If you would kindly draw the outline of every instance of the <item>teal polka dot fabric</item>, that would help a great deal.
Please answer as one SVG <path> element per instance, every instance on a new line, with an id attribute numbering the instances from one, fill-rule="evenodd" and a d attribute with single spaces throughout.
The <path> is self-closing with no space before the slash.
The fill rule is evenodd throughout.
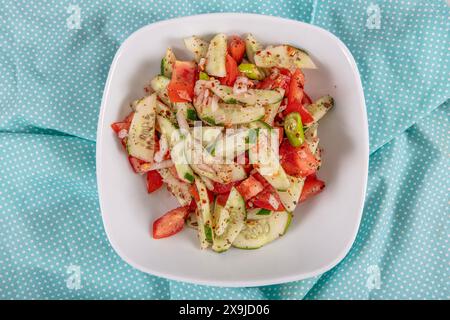
<path id="1" fill-rule="evenodd" d="M 446 1 L 336 1 L 246 1 L 196 1 L 180 0 L 129 1 L 117 2 L 73 0 L 37 2 L 0 0 L 0 235 L 0 298 L 5 299 L 450 299 L 449 236 L 449 104 L 449 54 L 450 8 Z M 339 265 L 321 276 L 301 281 L 271 286 L 247 288 L 218 288 L 171 281 L 137 271 L 120 259 L 109 244 L 104 231 L 99 210 L 95 171 L 95 143 L 97 119 L 104 85 L 113 56 L 122 42 L 135 30 L 153 22 L 171 18 L 209 12 L 247 12 L 278 16 L 308 22 L 329 30 L 345 42 L 356 59 L 364 87 L 370 130 L 370 160 L 368 188 L 361 227 L 351 251 Z"/>

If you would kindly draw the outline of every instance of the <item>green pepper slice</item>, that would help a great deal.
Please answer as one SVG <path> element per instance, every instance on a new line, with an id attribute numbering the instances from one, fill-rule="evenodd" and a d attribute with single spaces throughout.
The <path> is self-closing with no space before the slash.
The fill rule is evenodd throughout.
<path id="1" fill-rule="evenodd" d="M 264 79 L 265 76 L 261 71 L 255 64 L 247 63 L 241 63 L 238 68 L 240 72 L 244 73 L 249 79 L 260 80 Z"/>
<path id="2" fill-rule="evenodd" d="M 209 78 L 208 74 L 202 71 L 200 72 L 199 73 L 199 79 L 202 80 L 209 80 Z"/>
<path id="3" fill-rule="evenodd" d="M 300 114 L 297 112 L 290 112 L 286 117 L 284 121 L 284 127 L 286 135 L 291 145 L 295 147 L 298 147 L 303 144 L 304 140 L 305 140 L 304 135 L 302 120 Z"/>

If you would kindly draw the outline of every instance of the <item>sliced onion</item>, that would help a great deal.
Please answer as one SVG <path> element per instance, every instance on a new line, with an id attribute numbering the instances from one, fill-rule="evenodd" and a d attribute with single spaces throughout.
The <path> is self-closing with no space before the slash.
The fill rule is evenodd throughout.
<path id="1" fill-rule="evenodd" d="M 172 160 L 165 160 L 158 163 L 158 162 L 149 163 L 145 163 L 141 165 L 141 169 L 144 173 L 149 171 L 163 169 L 168 168 L 173 166 L 174 164 Z"/>
<path id="2" fill-rule="evenodd" d="M 176 118 L 179 125 L 180 129 L 187 131 L 189 130 L 189 126 L 186 119 L 185 115 L 179 110 L 176 114 Z"/>
<path id="3" fill-rule="evenodd" d="M 233 87 L 233 94 L 238 95 L 247 92 L 248 88 L 248 78 L 240 76 L 240 77 L 237 78 Z"/>
<path id="4" fill-rule="evenodd" d="M 199 170 L 205 171 L 211 173 L 215 173 L 214 169 L 211 167 L 205 164 L 198 164 L 197 166 Z"/>
<path id="5" fill-rule="evenodd" d="M 200 175 L 201 180 L 205 183 L 206 188 L 211 191 L 214 189 L 214 185 L 212 181 L 212 180 L 207 177 L 203 175 Z"/>
<path id="6" fill-rule="evenodd" d="M 269 195 L 268 201 L 272 207 L 276 210 L 278 209 L 279 205 L 279 203 L 277 199 L 271 194 L 270 193 L 270 197 Z"/>
<path id="7" fill-rule="evenodd" d="M 219 107 L 218 100 L 219 102 L 219 98 L 218 96 L 214 96 L 211 100 L 211 110 L 213 113 L 217 111 Z"/>
<path id="8" fill-rule="evenodd" d="M 128 131 L 125 129 L 123 129 L 119 131 L 118 134 L 118 138 L 121 139 L 122 139 L 128 136 Z"/>
<path id="9" fill-rule="evenodd" d="M 206 64 L 206 60 L 203 56 L 199 61 L 198 66 L 200 70 L 204 70 L 205 64 Z"/>
<path id="10" fill-rule="evenodd" d="M 168 144 L 167 139 L 165 135 L 161 135 L 161 137 L 159 141 L 159 145 L 160 149 L 155 153 L 154 157 L 154 161 L 160 163 L 164 158 L 164 157 L 168 150 Z"/>

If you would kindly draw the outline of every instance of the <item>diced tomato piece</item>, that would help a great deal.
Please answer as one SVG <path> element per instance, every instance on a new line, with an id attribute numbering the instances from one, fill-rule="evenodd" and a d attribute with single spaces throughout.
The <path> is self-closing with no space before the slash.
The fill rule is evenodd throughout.
<path id="1" fill-rule="evenodd" d="M 225 206 L 229 196 L 229 193 L 222 193 L 224 194 L 220 194 L 216 196 L 216 203 L 219 205 L 224 207 Z"/>
<path id="2" fill-rule="evenodd" d="M 159 239 L 171 236 L 177 233 L 183 229 L 185 220 L 190 213 L 188 205 L 184 207 L 180 207 L 172 210 L 168 212 L 161 217 L 154 221 L 153 226 L 153 238 Z"/>
<path id="3" fill-rule="evenodd" d="M 200 198 L 196 187 L 195 184 L 191 184 L 189 187 L 190 194 L 191 194 L 196 202 L 200 201 Z"/>
<path id="4" fill-rule="evenodd" d="M 283 112 L 284 116 L 292 112 L 299 112 L 302 119 L 303 124 L 311 123 L 313 119 L 309 112 L 305 109 L 302 102 L 304 97 L 304 90 L 303 92 L 305 80 L 303 73 L 298 67 L 292 76 L 289 87 L 288 102 L 286 109 Z"/>
<path id="5" fill-rule="evenodd" d="M 178 173 L 176 170 L 175 166 L 172 166 L 168 168 L 171 174 L 176 178 L 181 181 L 183 181 L 179 178 Z"/>
<path id="6" fill-rule="evenodd" d="M 176 61 L 172 73 L 172 77 L 170 82 L 168 86 L 168 92 L 169 98 L 171 102 L 187 102 L 192 101 L 194 94 L 194 88 L 197 77 L 197 68 L 195 62 L 185 61 Z"/>
<path id="7" fill-rule="evenodd" d="M 304 93 L 304 97 L 303 95 L 302 103 L 303 105 L 307 105 L 312 104 L 312 100 L 306 93 L 305 91 Z"/>
<path id="8" fill-rule="evenodd" d="M 225 77 L 219 78 L 219 80 L 222 85 L 233 86 L 239 73 L 238 67 L 236 62 L 231 55 L 227 54 L 226 59 L 226 71 L 227 75 Z"/>
<path id="9" fill-rule="evenodd" d="M 277 193 L 271 186 L 269 186 L 263 191 L 259 193 L 253 198 L 249 201 L 254 205 L 251 207 L 261 208 L 273 211 L 281 211 L 285 210 Z"/>
<path id="10" fill-rule="evenodd" d="M 246 48 L 245 43 L 239 36 L 236 35 L 232 35 L 234 36 L 229 37 L 228 44 L 228 51 L 232 58 L 239 64 L 242 60 L 245 53 Z"/>
<path id="11" fill-rule="evenodd" d="M 291 81 L 291 76 L 289 70 L 285 69 L 277 68 L 273 68 L 271 74 L 257 84 L 257 89 L 267 89 L 272 90 L 277 88 L 281 88 L 285 90 L 285 95 L 287 95 L 289 91 L 289 85 Z"/>
<path id="12" fill-rule="evenodd" d="M 291 77 L 292 75 L 289 69 L 285 68 L 278 68 L 278 69 L 280 73 L 281 74 Z"/>
<path id="13" fill-rule="evenodd" d="M 123 121 L 126 123 L 132 124 L 131 123 L 135 113 L 133 110 Z"/>
<path id="14" fill-rule="evenodd" d="M 232 187 L 236 185 L 236 182 L 232 182 L 225 184 L 223 184 L 216 182 L 213 183 L 214 187 L 213 192 L 217 194 L 229 193 L 231 191 Z"/>
<path id="15" fill-rule="evenodd" d="M 214 199 L 214 194 L 211 190 L 207 190 L 207 192 L 210 204 L 211 203 L 213 203 Z"/>
<path id="16" fill-rule="evenodd" d="M 315 173 L 319 165 L 319 162 L 314 156 L 311 152 L 306 142 L 299 147 L 294 147 L 289 143 L 288 139 L 284 139 L 280 147 L 279 153 L 280 157 L 280 163 L 281 165 L 288 175 L 299 177 L 305 177 Z"/>
<path id="17" fill-rule="evenodd" d="M 300 198 L 300 202 L 302 202 L 315 195 L 321 192 L 325 187 L 325 183 L 322 181 L 316 178 L 315 174 L 314 174 L 307 177 L 304 184 Z"/>
<path id="18" fill-rule="evenodd" d="M 142 173 L 141 166 L 141 165 L 147 163 L 144 161 L 139 159 L 132 156 L 128 156 L 128 159 L 132 168 L 135 173 Z"/>
<path id="19" fill-rule="evenodd" d="M 130 125 L 130 123 L 124 122 L 116 122 L 112 124 L 111 123 L 111 127 L 116 134 L 117 134 L 122 130 L 126 130 L 128 132 Z"/>
<path id="20" fill-rule="evenodd" d="M 250 176 L 239 184 L 236 188 L 237 190 L 241 195 L 244 199 L 244 201 L 247 201 L 255 196 L 259 193 L 264 190 L 264 186 L 257 179 L 252 176 Z"/>
<path id="21" fill-rule="evenodd" d="M 197 209 L 197 205 L 195 200 L 192 200 L 190 204 L 189 205 L 189 210 L 191 211 L 195 211 Z"/>
<path id="22" fill-rule="evenodd" d="M 195 184 L 191 184 L 189 187 L 189 190 L 191 194 L 196 202 L 200 201 L 200 197 L 196 186 Z M 211 204 L 214 200 L 214 194 L 209 190 L 207 190 L 208 196 L 210 202 Z"/>
<path id="23" fill-rule="evenodd" d="M 116 134 L 118 134 L 121 130 L 125 130 L 128 132 L 130 125 L 134 115 L 134 111 L 133 111 L 122 121 L 113 123 L 112 125 L 111 123 L 111 127 Z"/>
<path id="24" fill-rule="evenodd" d="M 121 143 L 124 149 L 127 150 L 127 137 L 126 137 L 122 139 L 121 138 Z"/>
<path id="25" fill-rule="evenodd" d="M 256 179 L 262 184 L 264 189 L 265 189 L 269 186 L 270 186 L 267 180 L 258 172 L 255 172 L 251 175 Z"/>
<path id="26" fill-rule="evenodd" d="M 147 172 L 147 189 L 148 193 L 151 193 L 159 189 L 163 184 L 163 180 L 161 176 L 156 169 L 151 171 Z"/>
<path id="27" fill-rule="evenodd" d="M 314 120 L 313 119 L 310 113 L 305 109 L 303 104 L 298 102 L 294 102 L 292 103 L 288 103 L 287 107 L 286 108 L 283 112 L 284 116 L 292 112 L 298 112 L 300 115 L 302 119 L 302 123 L 305 124 L 310 123 Z"/>
<path id="28" fill-rule="evenodd" d="M 248 155 L 246 151 L 245 153 L 238 155 L 233 161 L 237 163 L 243 165 L 244 171 L 245 171 L 247 175 L 251 172 L 253 168 L 252 164 L 250 164 L 249 156 Z"/>

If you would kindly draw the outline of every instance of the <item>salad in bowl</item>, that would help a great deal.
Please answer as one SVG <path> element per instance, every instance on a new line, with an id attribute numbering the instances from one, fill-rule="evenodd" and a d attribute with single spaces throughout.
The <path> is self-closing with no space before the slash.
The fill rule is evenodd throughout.
<path id="1" fill-rule="evenodd" d="M 257 249 L 284 235 L 287 231 L 296 206 L 317 194 L 326 186 L 317 176 L 322 161 L 318 135 L 318 122 L 334 104 L 333 97 L 326 95 L 313 102 L 304 89 L 306 79 L 301 69 L 317 68 L 308 53 L 301 49 L 285 44 L 264 47 L 251 33 L 242 37 L 220 33 L 208 41 L 195 36 L 184 39 L 185 48 L 192 54 L 192 61 L 180 61 L 169 47 L 162 59 L 160 73 L 151 80 L 146 96 L 130 104 L 132 111 L 126 118 L 111 125 L 123 147 L 134 172 L 146 177 L 147 190 L 150 194 L 164 186 L 178 201 L 179 207 L 169 211 L 153 222 L 152 231 L 153 238 L 159 239 L 171 236 L 181 231 L 185 225 L 197 229 L 201 249 L 211 248 L 216 252 L 223 252 L 232 247 L 243 249 Z"/>

